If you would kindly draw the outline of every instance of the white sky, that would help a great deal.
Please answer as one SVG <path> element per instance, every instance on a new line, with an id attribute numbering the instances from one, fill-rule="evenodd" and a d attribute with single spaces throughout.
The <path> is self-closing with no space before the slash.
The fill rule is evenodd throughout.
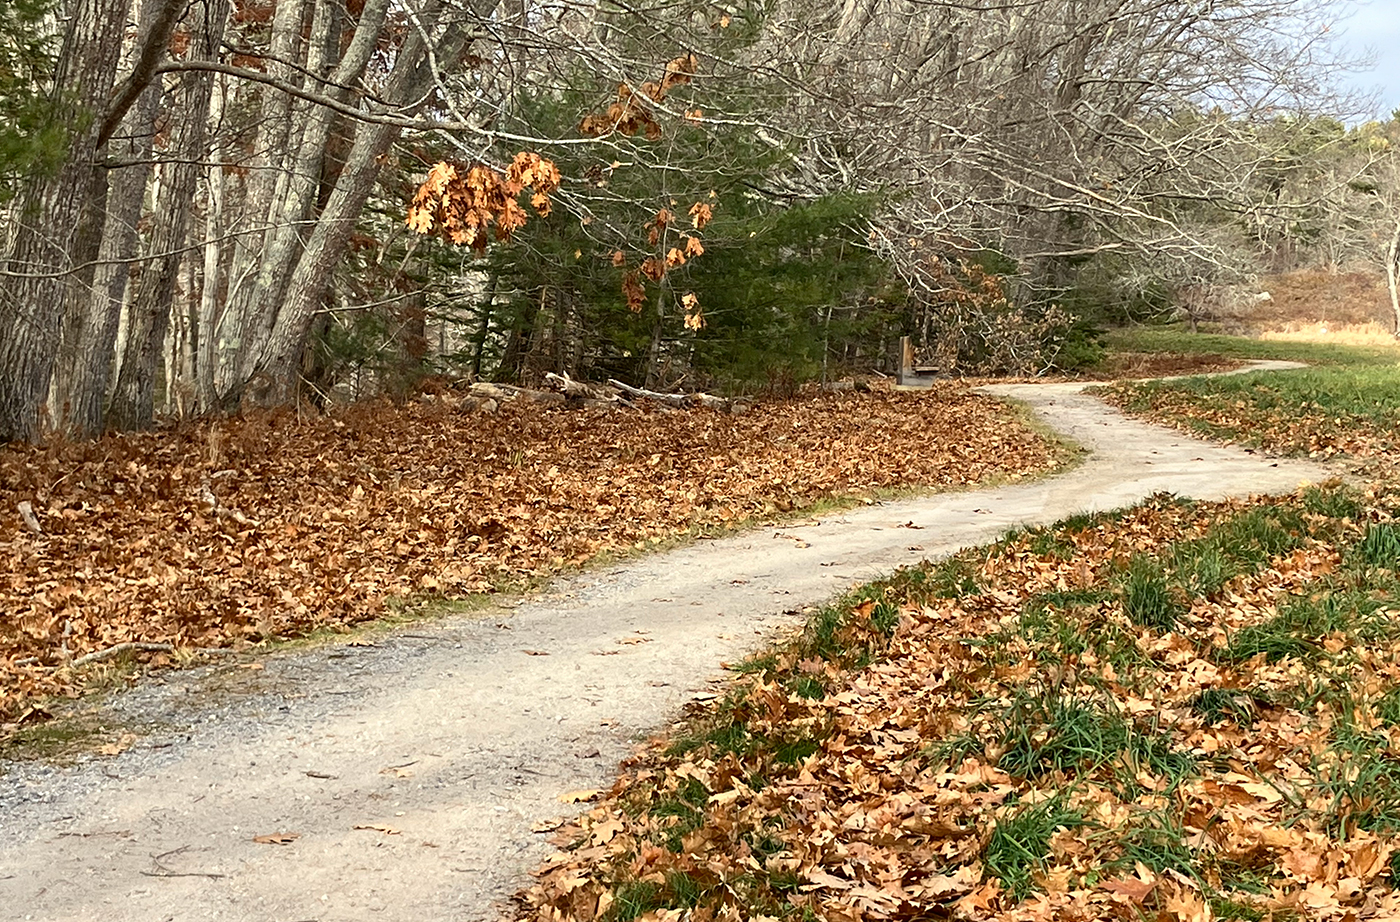
<path id="1" fill-rule="evenodd" d="M 1387 117 L 1395 110 L 1400 108 L 1400 0 L 1357 0 L 1346 5 L 1355 7 L 1355 13 L 1341 25 L 1342 38 L 1352 50 L 1358 52 L 1369 52 L 1375 56 L 1375 65 L 1370 71 L 1349 76 L 1348 83 L 1364 91 L 1378 93 L 1376 116 Z"/>

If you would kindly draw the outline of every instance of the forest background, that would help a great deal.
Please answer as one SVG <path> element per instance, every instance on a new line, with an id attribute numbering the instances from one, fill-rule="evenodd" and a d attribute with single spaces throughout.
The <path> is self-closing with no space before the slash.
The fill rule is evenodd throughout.
<path id="1" fill-rule="evenodd" d="M 1337 82 L 1354 64 L 1332 37 L 1348 4 L 1261 0 L 1165 3 L 1142 0 L 891 0 L 613 3 L 512 0 L 18 0 L 0 9 L 0 223 L 0 442 L 144 427 L 161 417 L 410 393 L 432 380 L 539 381 L 547 372 L 667 390 L 790 391 L 806 381 L 888 370 L 897 338 L 911 335 L 924 363 L 948 372 L 1035 374 L 1092 364 L 1102 325 L 1177 314 L 1197 323 L 1262 298 L 1280 272 L 1389 281 L 1376 320 L 1400 330 L 1395 274 L 1400 256 L 1400 119 L 1362 122 Z"/>

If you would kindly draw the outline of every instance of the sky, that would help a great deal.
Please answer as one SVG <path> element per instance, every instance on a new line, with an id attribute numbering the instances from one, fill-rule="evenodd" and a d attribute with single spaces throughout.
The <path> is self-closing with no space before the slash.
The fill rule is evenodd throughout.
<path id="1" fill-rule="evenodd" d="M 1375 115 L 1385 117 L 1400 107 L 1400 0 L 1355 0 L 1355 14 L 1341 24 L 1340 31 L 1344 42 L 1355 52 L 1371 52 L 1376 59 L 1372 71 L 1350 75 L 1348 83 L 1366 92 L 1377 91 L 1380 97 Z"/>

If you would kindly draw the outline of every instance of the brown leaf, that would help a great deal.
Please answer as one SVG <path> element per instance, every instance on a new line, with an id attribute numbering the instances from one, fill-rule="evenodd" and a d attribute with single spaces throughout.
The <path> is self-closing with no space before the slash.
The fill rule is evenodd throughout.
<path id="1" fill-rule="evenodd" d="M 1101 882 L 1099 886 L 1102 889 L 1125 897 L 1135 904 L 1142 905 L 1150 894 L 1157 888 L 1157 880 L 1147 881 L 1134 877 L 1112 879 Z"/>
<path id="2" fill-rule="evenodd" d="M 580 803 L 591 802 L 597 799 L 604 792 L 598 789 L 581 789 L 567 792 L 558 796 L 559 801 L 565 803 Z"/>

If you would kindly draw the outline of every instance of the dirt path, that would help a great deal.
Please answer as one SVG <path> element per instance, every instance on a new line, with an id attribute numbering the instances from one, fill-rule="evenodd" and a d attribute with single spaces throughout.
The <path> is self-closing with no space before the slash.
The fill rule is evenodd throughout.
<path id="1" fill-rule="evenodd" d="M 719 664 L 756 647 L 764 636 L 801 618 L 791 612 L 895 566 L 987 541 L 1012 525 L 1050 522 L 1078 511 L 1114 508 L 1162 490 L 1203 498 L 1287 490 L 1330 473 L 1306 462 L 1273 461 L 1126 419 L 1074 385 L 1012 385 L 992 389 L 1029 403 L 1046 422 L 1092 451 L 1085 463 L 1063 476 L 1029 484 L 880 505 L 810 523 L 698 544 L 562 584 L 554 593 L 504 614 L 415 626 L 369 647 L 337 646 L 267 657 L 254 668 L 195 669 L 117 697 L 115 718 L 159 725 L 121 755 L 63 768 L 17 763 L 0 778 L 0 920 L 267 920 L 273 922 L 490 920 L 547 848 L 531 826 L 571 810 L 557 798 L 569 790 L 608 785 L 616 763 L 639 736 L 663 723 L 720 674 Z M 298 833 L 289 844 L 258 844 L 254 835 Z"/>

